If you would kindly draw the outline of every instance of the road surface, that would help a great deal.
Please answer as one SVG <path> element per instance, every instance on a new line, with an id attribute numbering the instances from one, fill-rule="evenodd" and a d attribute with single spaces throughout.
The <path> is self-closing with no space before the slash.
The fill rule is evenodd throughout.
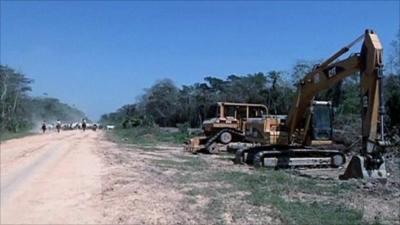
<path id="1" fill-rule="evenodd" d="M 102 132 L 85 131 L 76 130 L 58 133 L 54 132 L 42 134 L 11 140 L 1 143 L 1 224 L 21 224 L 25 223 L 34 224 L 95 224 L 102 223 L 103 206 L 101 202 L 102 185 L 101 181 L 102 169 L 102 159 L 95 151 L 103 142 L 99 141 Z"/>
<path id="2" fill-rule="evenodd" d="M 167 175 L 169 171 L 158 168 L 152 161 L 163 155 L 169 158 L 176 157 L 169 151 L 164 151 L 153 156 L 149 155 L 143 150 L 135 148 L 127 148 L 122 145 L 108 141 L 104 131 L 77 131 L 52 132 L 11 140 L 1 143 L 1 205 L 0 224 L 178 224 L 196 224 L 191 213 L 185 212 L 181 203 L 184 197 L 180 190 L 176 190 Z M 172 153 L 184 154 L 181 150 L 175 149 Z"/>

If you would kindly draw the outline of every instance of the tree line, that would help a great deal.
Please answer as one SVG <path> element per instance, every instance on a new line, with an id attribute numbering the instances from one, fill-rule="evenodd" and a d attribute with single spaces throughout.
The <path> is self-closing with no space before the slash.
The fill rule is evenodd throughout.
<path id="1" fill-rule="evenodd" d="M 296 93 L 296 83 L 294 79 L 290 80 L 287 79 L 287 72 L 271 71 L 266 73 L 258 73 L 241 76 L 237 75 L 231 75 L 224 79 L 213 77 L 206 77 L 203 82 L 190 85 L 185 85 L 179 88 L 169 79 L 160 80 L 146 90 L 136 103 L 124 105 L 115 112 L 103 115 L 100 120 L 103 123 L 112 123 L 126 127 L 144 124 L 150 125 L 154 123 L 160 126 L 175 126 L 182 123 L 188 123 L 193 127 L 198 127 L 204 119 L 214 115 L 206 115 L 212 105 L 219 101 L 257 103 L 264 104 L 269 107 L 270 113 L 277 114 L 288 114 L 294 97 Z M 352 115 L 360 113 L 359 80 L 359 76 L 353 76 L 341 82 L 331 89 L 321 93 L 317 96 L 317 100 L 332 100 L 336 109 L 336 114 L 341 115 Z M 384 90 L 385 88 L 385 102 L 390 126 L 400 125 L 400 73 L 394 74 L 389 72 L 385 77 Z M 311 68 L 310 64 L 305 64 L 303 62 L 296 64 L 294 71 L 299 67 L 304 68 Z M 295 78 L 295 73 L 291 75 Z"/>
<path id="2" fill-rule="evenodd" d="M 156 124 L 160 126 L 176 126 L 183 123 L 187 123 L 192 127 L 199 127 L 202 121 L 207 117 L 207 113 L 212 105 L 218 101 L 258 103 L 267 105 L 271 113 L 278 114 L 287 114 L 291 107 L 293 98 L 296 94 L 297 82 L 309 72 L 318 61 L 302 61 L 297 62 L 290 71 L 283 71 L 275 70 L 244 75 L 229 75 L 224 79 L 211 76 L 205 77 L 203 81 L 190 85 L 176 86 L 172 80 L 168 79 L 157 81 L 153 86 L 144 90 L 144 94 L 140 96 L 136 102 L 123 106 L 114 112 L 102 115 L 100 121 L 104 123 L 112 123 L 126 127 Z M 392 42 L 390 54 L 385 68 L 384 89 L 387 123 L 391 126 L 400 126 L 400 54 L 399 49 L 400 31 L 397 39 Z M 316 100 L 330 100 L 336 108 L 336 113 L 342 116 L 359 114 L 361 107 L 359 81 L 359 76 L 355 75 L 340 82 L 331 89 L 318 94 Z"/>
<path id="3" fill-rule="evenodd" d="M 35 125 L 35 123 L 39 123 L 44 120 L 49 121 L 54 121 L 58 119 L 65 121 L 75 121 L 85 117 L 84 113 L 77 109 L 59 101 L 58 99 L 49 97 L 33 97 L 28 94 L 32 91 L 31 84 L 34 82 L 24 74 L 13 69 L 7 66 L 0 65 L 0 132 L 17 132 L 24 130 L 32 129 Z"/>

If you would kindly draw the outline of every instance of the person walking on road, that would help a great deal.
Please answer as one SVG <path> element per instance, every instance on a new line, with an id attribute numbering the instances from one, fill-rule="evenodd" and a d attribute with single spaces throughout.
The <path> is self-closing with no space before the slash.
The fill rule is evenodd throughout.
<path id="1" fill-rule="evenodd" d="M 41 128 L 43 133 L 45 133 L 47 128 L 46 125 L 46 121 L 43 121 Z"/>
<path id="2" fill-rule="evenodd" d="M 82 119 L 82 128 L 84 132 L 86 129 L 86 120 L 84 119 Z"/>
<path id="3" fill-rule="evenodd" d="M 60 133 L 61 127 L 61 122 L 58 118 L 56 125 L 57 132 Z"/>

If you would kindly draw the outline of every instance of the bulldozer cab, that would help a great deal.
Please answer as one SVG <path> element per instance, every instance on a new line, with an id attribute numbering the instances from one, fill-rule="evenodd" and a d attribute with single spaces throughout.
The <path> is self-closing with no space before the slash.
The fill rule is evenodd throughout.
<path id="1" fill-rule="evenodd" d="M 205 119 L 217 118 L 220 117 L 220 106 L 219 108 L 218 104 L 214 104 L 210 106 L 206 113 Z"/>
<path id="2" fill-rule="evenodd" d="M 222 129 L 232 129 L 244 132 L 246 122 L 248 118 L 257 117 L 261 117 L 268 114 L 268 109 L 265 105 L 259 104 L 238 103 L 226 102 L 217 102 L 216 104 L 211 106 L 208 111 L 206 115 L 207 119 L 203 123 L 203 129 L 207 135 L 211 135 L 217 132 Z"/>
<path id="3" fill-rule="evenodd" d="M 222 119 L 230 117 L 239 120 L 241 119 L 254 118 L 262 117 L 263 115 L 267 115 L 268 111 L 267 107 L 265 105 L 257 104 L 238 103 L 224 102 L 219 102 L 209 107 L 206 116 L 207 119 L 218 118 Z"/>

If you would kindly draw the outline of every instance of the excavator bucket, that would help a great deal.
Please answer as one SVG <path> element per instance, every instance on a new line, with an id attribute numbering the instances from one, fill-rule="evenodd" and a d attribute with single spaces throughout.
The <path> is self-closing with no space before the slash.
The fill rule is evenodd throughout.
<path id="1" fill-rule="evenodd" d="M 386 167 L 384 162 L 382 162 L 378 168 L 373 168 L 369 169 L 366 167 L 367 163 L 365 161 L 364 157 L 360 156 L 353 156 L 353 157 L 349 163 L 344 174 L 340 175 L 338 179 L 345 180 L 353 178 L 360 179 L 375 179 L 379 180 L 386 181 L 387 177 Z"/>

